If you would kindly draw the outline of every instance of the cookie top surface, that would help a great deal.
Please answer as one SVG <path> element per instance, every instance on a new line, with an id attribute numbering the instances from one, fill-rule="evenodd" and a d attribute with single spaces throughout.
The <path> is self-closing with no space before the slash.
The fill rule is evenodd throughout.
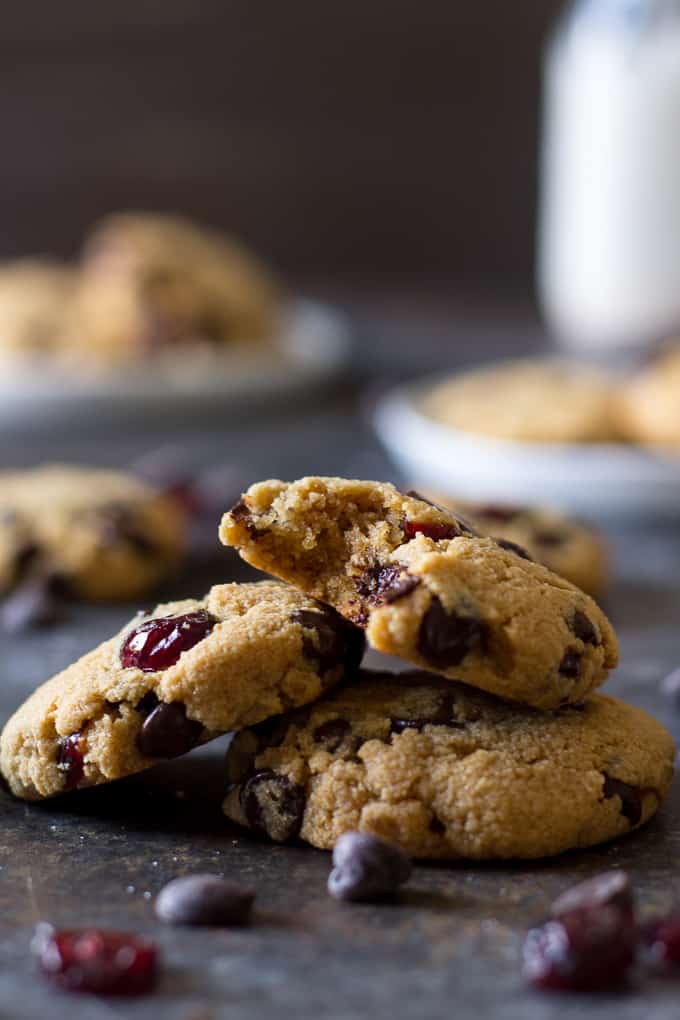
<path id="1" fill-rule="evenodd" d="M 468 519 L 479 533 L 514 543 L 526 550 L 535 561 L 542 563 L 552 571 L 592 595 L 599 595 L 606 589 L 609 575 L 609 559 L 606 544 L 602 536 L 587 524 L 551 508 L 520 506 L 472 502 L 435 493 L 425 492 L 426 497 Z"/>
<path id="2" fill-rule="evenodd" d="M 364 637 L 336 613 L 282 584 L 269 582 L 214 586 L 205 598 L 160 605 L 150 614 L 137 616 L 118 633 L 36 690 L 8 722 L 0 738 L 0 765 L 13 793 L 28 799 L 50 796 L 72 788 L 90 786 L 144 769 L 162 757 L 172 757 L 223 732 L 239 729 L 313 700 L 360 664 Z"/>
<path id="3" fill-rule="evenodd" d="M 62 577 L 81 598 L 97 600 L 133 598 L 146 593 L 177 564 L 185 544 L 186 523 L 184 513 L 176 501 L 130 475 L 121 472 L 69 465 L 51 464 L 29 470 L 0 472 L 0 594 L 21 582 L 29 572 L 39 571 Z"/>
<path id="4" fill-rule="evenodd" d="M 133 357 L 157 357 L 163 350 L 203 344 L 207 348 L 230 344 L 269 342 L 277 329 L 279 314 L 279 290 L 265 266 L 238 242 L 180 218 L 142 213 L 112 215 L 94 227 L 84 245 L 82 282 L 79 290 L 78 309 L 83 331 L 89 339 L 93 355 L 118 363 Z"/>
<path id="5" fill-rule="evenodd" d="M 606 695 L 594 694 L 583 704 L 544 714 L 509 704 L 468 687 L 422 673 L 392 675 L 363 672 L 350 684 L 341 686 L 311 706 L 237 735 L 227 758 L 229 790 L 224 806 L 228 817 L 281 841 L 299 836 L 320 848 L 330 849 L 343 831 L 367 831 L 396 842 L 416 857 L 533 858 L 594 844 L 626 833 L 650 818 L 667 792 L 673 773 L 674 746 L 670 734 L 647 713 Z"/>
<path id="6" fill-rule="evenodd" d="M 606 379 L 590 368 L 546 360 L 529 359 L 500 363 L 454 376 L 437 385 L 422 400 L 423 411 L 439 422 L 457 429 L 491 437 L 536 442 L 556 443 L 609 441 L 618 438 L 616 418 L 613 408 L 614 393 Z"/>
<path id="7" fill-rule="evenodd" d="M 21 355 L 52 355 L 73 343 L 77 332 L 74 319 L 74 301 L 77 284 L 77 272 L 67 264 L 54 261 L 33 259 L 20 259 L 0 265 L 0 349 L 4 354 Z"/>
<path id="8" fill-rule="evenodd" d="M 620 416 L 626 436 L 634 442 L 670 447 L 675 450 L 680 449 L 680 342 L 676 342 L 651 362 L 646 368 L 635 375 L 622 391 L 619 407 Z"/>
<path id="9" fill-rule="evenodd" d="M 590 690 L 602 683 L 619 658 L 615 633 L 604 614 L 588 595 L 531 559 L 519 547 L 503 548 L 493 539 L 476 536 L 463 519 L 414 495 L 405 495 L 387 483 L 311 477 L 291 483 L 268 481 L 252 486 L 223 520 L 220 533 L 223 543 L 235 546 L 246 561 L 287 581 L 327 603 L 364 628 L 371 647 L 509 699 L 547 709 L 582 700 Z"/>

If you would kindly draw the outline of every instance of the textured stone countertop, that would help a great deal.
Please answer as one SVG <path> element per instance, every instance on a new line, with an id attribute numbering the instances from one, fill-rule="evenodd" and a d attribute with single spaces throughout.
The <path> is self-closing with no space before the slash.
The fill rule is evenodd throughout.
<path id="1" fill-rule="evenodd" d="M 680 979 L 638 981 L 626 993 L 593 997 L 545 996 L 525 988 L 520 975 L 519 952 L 526 925 L 541 918 L 553 896 L 577 879 L 616 865 L 631 870 L 644 912 L 667 906 L 680 892 L 680 791 L 676 784 L 661 814 L 640 832 L 604 847 L 529 865 L 418 865 L 400 902 L 393 905 L 342 905 L 330 899 L 324 891 L 330 856 L 303 846 L 278 847 L 260 842 L 226 822 L 220 811 L 225 738 L 190 755 L 121 782 L 40 805 L 24 805 L 0 790 L 0 1020 L 156 1018 L 167 1020 L 262 1020 L 276 1017 L 391 1020 L 406 1018 L 594 1018 L 676 1020 Z M 352 382 L 308 407 L 281 408 L 264 418 L 210 427 L 196 425 L 105 434 L 9 436 L 0 454 L 0 464 L 29 464 L 45 458 L 124 463 L 162 441 L 176 442 L 199 463 L 234 460 L 245 481 L 274 474 L 285 478 L 313 472 L 393 477 L 364 420 Z M 680 737 L 680 714 L 660 691 L 662 677 L 680 664 L 680 531 L 638 528 L 612 534 L 617 579 L 606 605 L 622 639 L 622 664 L 607 689 L 653 711 Z M 102 1000 L 57 994 L 37 977 L 28 950 L 33 926 L 41 919 L 61 926 L 91 924 L 147 931 L 157 939 L 165 959 L 159 992 L 140 1000 Z M 4 720 L 33 687 L 115 630 L 136 607 L 78 607 L 58 627 L 15 636 L 0 635 L 0 717 Z M 252 926 L 240 931 L 165 928 L 154 921 L 151 900 L 166 880 L 191 869 L 240 877 L 258 888 L 257 909 Z M 378 339 L 357 361 L 359 375 L 388 378 L 416 370 L 409 336 L 422 335 L 424 372 L 453 359 L 443 354 L 455 315 L 444 307 L 424 316 L 411 306 L 357 303 L 351 307 L 363 328 Z M 198 595 L 212 582 L 245 577 L 235 557 L 203 539 L 197 559 L 162 595 Z M 492 353 L 537 347 L 536 325 L 515 326 L 507 343 L 497 322 L 484 322 L 478 347 Z M 467 326 L 462 358 L 476 346 Z"/>

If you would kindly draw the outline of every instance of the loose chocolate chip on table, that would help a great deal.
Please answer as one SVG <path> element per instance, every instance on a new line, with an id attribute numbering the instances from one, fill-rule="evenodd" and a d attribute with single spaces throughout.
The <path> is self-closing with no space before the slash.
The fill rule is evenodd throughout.
<path id="1" fill-rule="evenodd" d="M 81 734 L 77 732 L 59 739 L 57 753 L 57 767 L 65 774 L 65 781 L 64 790 L 67 791 L 75 788 L 83 778 L 84 770 L 84 757 L 80 746 Z"/>
<path id="2" fill-rule="evenodd" d="M 580 610 L 576 610 L 569 622 L 569 627 L 573 634 L 585 643 L 595 646 L 599 645 L 599 636 L 595 626 L 586 614 Z"/>
<path id="3" fill-rule="evenodd" d="M 621 812 L 628 820 L 631 826 L 635 826 L 640 822 L 642 815 L 642 796 L 639 788 L 620 780 L 610 777 L 607 773 L 603 773 L 604 778 L 603 791 L 604 798 L 609 799 L 618 795 L 621 801 Z"/>
<path id="4" fill-rule="evenodd" d="M 365 572 L 355 582 L 359 595 L 373 605 L 389 604 L 405 596 L 415 589 L 420 583 L 419 579 L 411 576 L 404 567 L 396 565 L 385 565 L 376 564 L 372 569 Z"/>
<path id="5" fill-rule="evenodd" d="M 239 794 L 240 805 L 248 824 L 255 830 L 266 835 L 276 842 L 285 842 L 296 837 L 299 833 L 302 823 L 306 800 L 305 791 L 286 777 L 267 768 L 257 772 L 244 783 Z"/>
<path id="6" fill-rule="evenodd" d="M 317 727 L 314 731 L 313 738 L 316 743 L 324 744 L 325 749 L 332 753 L 338 749 L 351 729 L 350 723 L 346 720 L 341 718 L 336 718 L 328 720 Z"/>
<path id="7" fill-rule="evenodd" d="M 211 874 L 196 874 L 174 879 L 162 888 L 155 901 L 155 912 L 160 920 L 170 924 L 187 925 L 239 926 L 248 922 L 256 891 L 232 881 L 225 880 Z"/>
<path id="8" fill-rule="evenodd" d="M 47 924 L 40 924 L 31 945 L 43 976 L 65 991 L 108 996 L 133 996 L 146 994 L 153 990 L 158 976 L 158 953 L 153 943 L 146 938 L 128 933 L 93 928 L 56 930 Z M 56 1008 L 50 1015 L 56 1015 L 62 1011 Z"/>
<path id="9" fill-rule="evenodd" d="M 513 552 L 521 558 L 532 562 L 532 558 L 528 552 L 520 545 L 507 539 L 501 538 L 495 538 L 496 544 L 501 548 Z"/>
<path id="10" fill-rule="evenodd" d="M 412 866 L 410 859 L 398 846 L 378 837 L 366 833 L 349 832 L 339 836 L 333 852 L 333 868 L 328 879 L 328 892 L 336 899 L 351 901 L 368 901 L 379 900 L 394 896 L 399 888 L 411 876 Z"/>
<path id="11" fill-rule="evenodd" d="M 485 647 L 487 635 L 486 623 L 476 617 L 459 615 L 454 612 L 448 612 L 441 601 L 437 596 L 433 596 L 431 603 L 421 622 L 418 640 L 418 651 L 429 663 L 439 668 L 446 668 L 459 665 L 470 652 Z"/>
<path id="12" fill-rule="evenodd" d="M 582 653 L 576 649 L 568 648 L 565 652 L 558 668 L 559 674 L 568 678 L 575 678 L 579 676 L 581 667 L 582 657 Z"/>
<path id="13" fill-rule="evenodd" d="M 315 638 L 303 633 L 303 652 L 308 658 L 317 662 L 321 674 L 341 665 L 350 670 L 358 668 L 362 659 L 365 645 L 363 633 L 333 610 L 328 608 L 317 611 L 309 610 L 297 610 L 292 613 L 291 620 L 300 624 L 304 631 L 311 631 Z"/>
<path id="14" fill-rule="evenodd" d="M 201 723 L 186 716 L 185 706 L 178 702 L 165 703 L 161 702 L 146 715 L 138 737 L 138 747 L 142 754 L 152 757 L 172 758 L 186 753 L 196 746 L 199 741 L 203 728 Z"/>

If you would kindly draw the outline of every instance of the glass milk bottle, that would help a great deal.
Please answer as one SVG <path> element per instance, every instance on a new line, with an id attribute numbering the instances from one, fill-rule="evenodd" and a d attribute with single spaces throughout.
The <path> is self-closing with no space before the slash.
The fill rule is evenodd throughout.
<path id="1" fill-rule="evenodd" d="M 538 293 L 550 328 L 562 343 L 583 353 L 599 354 L 644 345 L 680 329 L 680 0 L 581 0 L 569 7 L 548 47 L 545 69 L 541 196 L 539 214 L 538 263 Z"/>

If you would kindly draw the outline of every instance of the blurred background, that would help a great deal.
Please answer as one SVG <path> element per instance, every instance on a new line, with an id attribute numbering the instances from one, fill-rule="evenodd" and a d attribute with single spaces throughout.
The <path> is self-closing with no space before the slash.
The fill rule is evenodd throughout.
<path id="1" fill-rule="evenodd" d="M 0 254 L 74 254 L 87 227 L 104 213 L 132 207 L 182 212 L 239 234 L 293 280 L 344 279 L 355 284 L 400 277 L 453 289 L 531 293 L 539 113 L 541 43 L 560 6 L 556 0 L 454 4 L 439 0 L 342 0 L 250 3 L 244 0 L 141 0 L 113 5 L 70 0 L 55 18 L 46 18 L 44 3 L 31 0 L 7 7 L 0 44 L 0 122 L 3 152 L 0 197 Z"/>

